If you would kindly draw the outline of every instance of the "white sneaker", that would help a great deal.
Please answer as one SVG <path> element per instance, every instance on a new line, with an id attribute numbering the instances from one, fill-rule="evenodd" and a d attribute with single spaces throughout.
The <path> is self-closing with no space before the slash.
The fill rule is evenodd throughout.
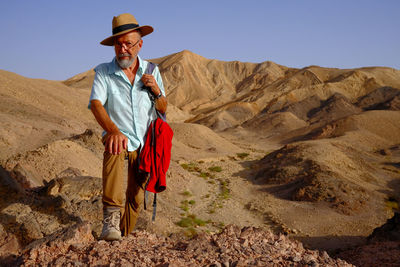
<path id="1" fill-rule="evenodd" d="M 121 238 L 121 233 L 119 225 L 120 225 L 120 209 L 118 208 L 107 208 L 103 210 L 103 227 L 100 239 L 108 241 L 120 240 Z"/>

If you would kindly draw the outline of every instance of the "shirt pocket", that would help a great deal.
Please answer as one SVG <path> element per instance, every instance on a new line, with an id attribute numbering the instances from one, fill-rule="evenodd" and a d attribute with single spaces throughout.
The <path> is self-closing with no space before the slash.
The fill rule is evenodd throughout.
<path id="1" fill-rule="evenodd" d="M 139 95 L 139 102 L 138 100 L 139 105 L 139 109 L 141 112 L 146 114 L 146 117 L 148 117 L 151 115 L 154 108 L 153 106 L 153 102 L 150 99 L 149 93 L 145 90 L 142 90 Z"/>
<path id="2" fill-rule="evenodd" d="M 110 99 L 110 106 L 109 104 L 110 111 L 117 112 L 123 109 L 124 105 L 123 99 L 120 90 L 117 89 L 119 88 L 116 88 L 112 90 L 111 89 L 109 97 Z"/>

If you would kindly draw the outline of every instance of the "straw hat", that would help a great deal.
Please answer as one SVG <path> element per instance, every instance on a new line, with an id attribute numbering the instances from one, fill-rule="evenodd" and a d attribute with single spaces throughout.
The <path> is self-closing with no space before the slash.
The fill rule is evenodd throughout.
<path id="1" fill-rule="evenodd" d="M 134 16 L 128 13 L 125 13 L 113 18 L 112 23 L 112 33 L 113 35 L 103 40 L 100 44 L 108 46 L 113 46 L 114 44 L 114 39 L 115 37 L 126 33 L 135 30 L 139 30 L 140 28 L 141 35 L 142 37 L 149 34 L 153 31 L 153 27 L 152 27 L 148 25 L 140 26 Z"/>

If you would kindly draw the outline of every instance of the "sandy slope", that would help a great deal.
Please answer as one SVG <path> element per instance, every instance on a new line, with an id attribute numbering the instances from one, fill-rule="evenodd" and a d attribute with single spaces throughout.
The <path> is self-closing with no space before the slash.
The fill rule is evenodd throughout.
<path id="1" fill-rule="evenodd" d="M 1 120 L 0 137 L 0 159 L 4 159 L 18 152 L 26 151 L 70 135 L 83 132 L 86 128 L 95 127 L 95 122 L 92 116 L 86 107 L 88 102 L 89 92 L 86 90 L 80 90 L 68 87 L 60 82 L 26 78 L 10 72 L 0 71 L 0 116 Z"/>

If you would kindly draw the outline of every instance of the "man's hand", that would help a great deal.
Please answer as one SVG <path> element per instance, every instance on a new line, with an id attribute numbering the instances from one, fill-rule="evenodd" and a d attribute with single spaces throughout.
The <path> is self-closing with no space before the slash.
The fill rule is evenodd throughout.
<path id="1" fill-rule="evenodd" d="M 156 81 L 153 75 L 149 74 L 143 74 L 143 75 L 141 79 L 144 85 L 151 88 L 152 93 L 156 96 L 160 94 L 161 90 L 160 90 Z"/>
<path id="2" fill-rule="evenodd" d="M 143 74 L 142 78 L 141 79 L 144 85 L 151 88 L 151 90 L 154 96 L 158 96 L 161 92 L 161 91 L 153 75 L 149 74 Z M 162 113 L 165 113 L 167 108 L 167 99 L 163 96 L 161 96 L 161 97 L 157 99 L 155 104 L 156 104 L 155 108 Z"/>
<path id="3" fill-rule="evenodd" d="M 123 152 L 127 148 L 128 140 L 126 136 L 122 134 L 115 124 L 111 120 L 107 113 L 102 104 L 99 100 L 91 100 L 91 110 L 95 117 L 97 121 L 101 126 L 107 133 L 104 137 L 103 141 L 105 141 L 105 150 L 112 154 L 119 154 Z"/>
<path id="4" fill-rule="evenodd" d="M 117 155 L 121 153 L 126 150 L 128 141 L 127 137 L 125 135 L 118 131 L 118 132 L 111 133 L 107 133 L 105 143 L 105 150 L 112 154 Z"/>

